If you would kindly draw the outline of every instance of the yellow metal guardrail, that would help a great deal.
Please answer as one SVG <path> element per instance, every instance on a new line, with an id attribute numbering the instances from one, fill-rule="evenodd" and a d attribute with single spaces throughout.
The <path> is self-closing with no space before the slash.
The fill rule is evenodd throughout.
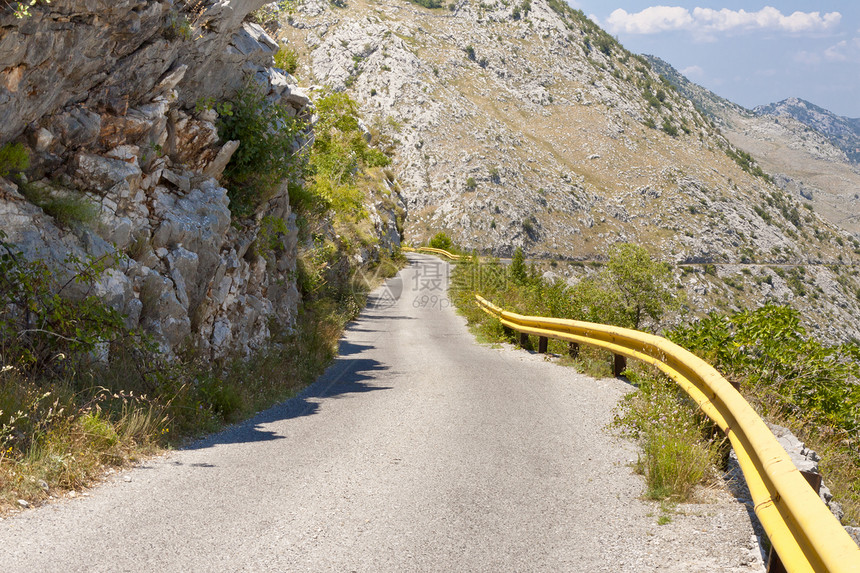
<path id="1" fill-rule="evenodd" d="M 469 256 L 456 255 L 444 250 L 430 247 L 420 247 L 416 248 L 408 247 L 401 247 L 401 250 L 409 252 L 424 252 L 444 256 L 452 260 L 457 261 L 464 260 L 470 258 Z"/>
<path id="2" fill-rule="evenodd" d="M 503 325 L 522 333 L 595 346 L 654 365 L 674 380 L 727 435 L 735 451 L 750 490 L 756 513 L 782 563 L 788 572 L 860 573 L 860 550 L 810 486 L 765 424 L 737 390 L 712 366 L 682 347 L 662 337 L 625 328 L 563 319 L 534 317 L 508 312 L 477 295 L 477 302 L 484 311 L 500 320 Z"/>

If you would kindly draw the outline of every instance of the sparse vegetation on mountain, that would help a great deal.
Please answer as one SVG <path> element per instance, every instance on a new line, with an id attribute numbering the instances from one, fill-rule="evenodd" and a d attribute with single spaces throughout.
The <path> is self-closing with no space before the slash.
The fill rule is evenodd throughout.
<path id="1" fill-rule="evenodd" d="M 726 150 L 726 154 L 731 158 L 745 171 L 755 176 L 770 180 L 770 176 L 765 173 L 754 161 L 750 155 L 742 150 L 730 148 L 729 146 Z"/>
<path id="2" fill-rule="evenodd" d="M 288 73 L 295 74 L 298 67 L 298 54 L 290 47 L 282 44 L 274 57 L 275 64 Z"/>

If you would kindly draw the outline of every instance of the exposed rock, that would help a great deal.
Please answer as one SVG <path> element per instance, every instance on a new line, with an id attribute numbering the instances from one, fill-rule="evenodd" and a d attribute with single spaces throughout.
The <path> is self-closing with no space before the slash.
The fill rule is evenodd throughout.
<path id="1" fill-rule="evenodd" d="M 818 463 L 820 459 L 817 453 L 808 448 L 787 428 L 775 424 L 767 423 L 769 427 L 780 444 L 785 449 L 794 465 L 801 471 L 816 474 L 820 473 Z M 840 504 L 835 500 L 829 488 L 822 482 L 819 494 L 822 501 L 840 522 L 844 516 L 844 512 Z"/>
<path id="2" fill-rule="evenodd" d="M 120 159 L 114 159 L 87 153 L 79 153 L 76 158 L 76 168 L 74 176 L 82 188 L 94 191 L 100 194 L 106 193 L 121 182 L 127 182 L 132 193 L 138 187 L 143 173 L 137 163 L 136 158 L 131 162 Z"/>
<path id="3" fill-rule="evenodd" d="M 223 172 L 233 155 L 240 145 L 240 141 L 227 141 L 219 151 L 215 158 L 207 165 L 203 171 L 204 176 L 216 179 L 220 178 Z"/>
<path id="4" fill-rule="evenodd" d="M 216 128 L 217 112 L 197 107 L 198 101 L 217 102 L 234 96 L 250 73 L 272 100 L 289 106 L 293 115 L 309 116 L 309 99 L 283 71 L 271 67 L 278 44 L 259 25 L 245 21 L 247 14 L 263 5 L 265 0 L 208 0 L 194 7 L 163 0 L 123 2 L 57 0 L 33 6 L 31 18 L 15 19 L 5 10 L 0 17 L 0 69 L 7 69 L 0 90 L 0 144 L 22 135 L 36 167 L 34 184 L 50 195 L 77 194 L 98 205 L 98 222 L 92 226 L 63 227 L 24 198 L 12 182 L 0 179 L 0 222 L 9 239 L 28 257 L 43 259 L 63 274 L 65 257 L 113 256 L 117 247 L 131 254 L 125 264 L 107 270 L 94 285 L 72 284 L 65 296 L 95 295 L 125 315 L 128 327 L 144 326 L 168 355 L 189 344 L 217 356 L 236 351 L 247 353 L 263 344 L 268 336 L 268 322 L 273 316 L 288 329 L 294 321 L 300 296 L 296 284 L 297 230 L 285 186 L 259 216 L 281 217 L 285 224 L 277 254 L 269 260 L 250 250 L 259 229 L 254 223 L 233 229 L 227 192 L 217 181 L 239 145 L 239 141 L 221 142 Z"/>

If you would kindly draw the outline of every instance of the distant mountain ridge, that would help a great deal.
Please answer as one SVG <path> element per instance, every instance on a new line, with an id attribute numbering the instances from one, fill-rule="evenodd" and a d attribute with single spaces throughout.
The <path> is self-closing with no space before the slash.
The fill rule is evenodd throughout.
<path id="1" fill-rule="evenodd" d="M 723 125 L 727 118 L 727 113 L 771 118 L 790 117 L 825 137 L 833 146 L 845 152 L 848 160 L 855 164 L 860 163 L 860 119 L 843 117 L 805 100 L 795 97 L 791 97 L 779 102 L 755 107 L 751 110 L 718 95 L 706 88 L 692 82 L 670 64 L 657 56 L 645 55 L 654 70 L 669 81 L 683 96 L 693 101 L 700 110 L 718 125 Z"/>
<path id="2" fill-rule="evenodd" d="M 860 164 L 860 119 L 842 117 L 821 107 L 799 98 L 793 97 L 777 103 L 756 107 L 751 111 L 758 116 L 789 116 L 826 136 L 838 147 L 843 150 L 852 162 Z"/>
<path id="3" fill-rule="evenodd" d="M 709 90 L 692 82 L 668 63 L 654 56 L 646 56 L 653 69 L 669 82 L 715 124 L 732 144 L 751 154 L 766 172 L 773 176 L 776 184 L 812 206 L 817 213 L 846 230 L 860 234 L 860 165 L 857 161 L 857 126 L 860 121 L 839 116 L 818 106 L 797 98 L 790 98 L 778 103 L 749 110 L 715 94 Z"/>
<path id="4" fill-rule="evenodd" d="M 653 70 L 670 82 L 682 96 L 692 101 L 701 112 L 718 125 L 722 124 L 725 119 L 726 109 L 739 113 L 752 113 L 751 111 L 722 97 L 699 85 L 692 82 L 669 63 L 656 56 L 646 54 L 642 56 L 650 63 Z"/>

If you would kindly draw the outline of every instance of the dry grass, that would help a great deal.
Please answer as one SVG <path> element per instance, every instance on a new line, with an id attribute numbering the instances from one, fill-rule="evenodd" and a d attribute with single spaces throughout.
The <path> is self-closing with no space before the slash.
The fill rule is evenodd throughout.
<path id="1" fill-rule="evenodd" d="M 753 408 L 769 421 L 789 429 L 812 450 L 820 456 L 819 469 L 825 485 L 830 489 L 836 500 L 844 510 L 843 524 L 847 525 L 860 526 L 860 454 L 857 437 L 824 425 L 795 417 L 787 413 L 781 400 L 777 397 L 753 393 L 750 388 L 742 385 L 742 392 Z"/>
<path id="2" fill-rule="evenodd" d="M 245 418 L 290 397 L 314 381 L 336 355 L 343 329 L 363 305 L 363 295 L 402 267 L 403 259 L 384 259 L 377 270 L 363 274 L 364 279 L 349 286 L 356 297 L 338 300 L 324 296 L 303 306 L 293 332 L 280 332 L 273 326 L 273 343 L 248 359 L 237 358 L 210 364 L 193 355 L 171 365 L 162 364 L 154 377 L 144 380 L 135 376 L 139 366 L 130 359 L 118 360 L 107 369 L 87 371 L 86 379 L 34 380 L 21 375 L 14 367 L 0 371 L 0 513 L 20 508 L 19 499 L 35 505 L 94 485 L 114 468 L 125 467 L 140 459 Z"/>

